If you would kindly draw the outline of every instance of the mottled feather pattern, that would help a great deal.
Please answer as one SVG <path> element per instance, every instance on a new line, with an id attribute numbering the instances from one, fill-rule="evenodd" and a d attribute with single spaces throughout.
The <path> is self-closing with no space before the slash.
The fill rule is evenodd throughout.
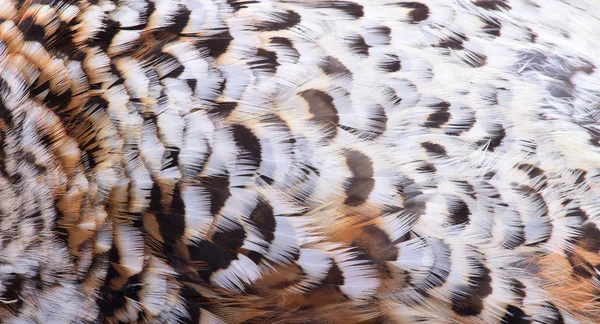
<path id="1" fill-rule="evenodd" d="M 600 3 L 593 0 L 310 0 L 0 0 L 0 323 L 549 323 L 600 323 L 600 59 Z"/>

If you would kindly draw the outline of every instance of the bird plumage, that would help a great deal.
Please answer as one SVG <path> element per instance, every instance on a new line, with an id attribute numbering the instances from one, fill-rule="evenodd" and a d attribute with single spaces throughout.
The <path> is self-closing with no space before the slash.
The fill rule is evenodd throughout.
<path id="1" fill-rule="evenodd" d="M 593 0 L 353 0 L 341 1 L 319 0 L 0 0 L 0 323 L 595 323 L 600 321 L 600 201 L 600 70 L 600 4 Z"/>

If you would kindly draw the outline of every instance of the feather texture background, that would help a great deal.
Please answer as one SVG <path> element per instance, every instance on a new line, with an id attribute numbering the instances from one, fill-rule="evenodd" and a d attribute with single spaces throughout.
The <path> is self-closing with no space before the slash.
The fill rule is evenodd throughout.
<path id="1" fill-rule="evenodd" d="M 596 323 L 600 321 L 600 107 L 600 3 L 593 0 L 347 0 L 112 0 L 0 0 L 0 322 L 7 323 Z"/>

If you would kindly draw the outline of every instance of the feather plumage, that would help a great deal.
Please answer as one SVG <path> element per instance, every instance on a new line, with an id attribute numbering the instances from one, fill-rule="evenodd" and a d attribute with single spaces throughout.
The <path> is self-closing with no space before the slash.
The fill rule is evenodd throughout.
<path id="1" fill-rule="evenodd" d="M 245 323 L 594 323 L 600 321 L 600 200 L 599 64 L 600 6 L 593 0 L 454 0 L 412 1 L 364 0 L 332 1 L 222 0 L 22 1 L 0 0 L 0 321 L 4 323 Z"/>

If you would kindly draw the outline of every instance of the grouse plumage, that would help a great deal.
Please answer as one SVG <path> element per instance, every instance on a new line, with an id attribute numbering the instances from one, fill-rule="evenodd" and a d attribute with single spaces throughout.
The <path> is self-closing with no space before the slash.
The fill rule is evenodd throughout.
<path id="1" fill-rule="evenodd" d="M 596 323 L 600 321 L 600 5 L 596 0 L 101 0 L 0 0 L 0 323 Z"/>

